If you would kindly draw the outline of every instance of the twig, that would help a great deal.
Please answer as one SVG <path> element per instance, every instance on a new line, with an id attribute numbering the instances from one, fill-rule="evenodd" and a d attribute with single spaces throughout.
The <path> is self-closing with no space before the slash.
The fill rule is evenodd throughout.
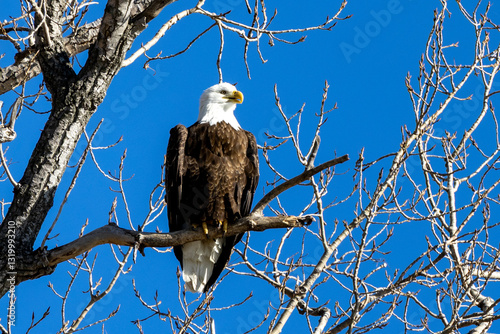
<path id="1" fill-rule="evenodd" d="M 5 172 L 9 180 L 15 189 L 16 188 L 18 187 L 18 183 L 15 180 L 10 172 L 8 165 L 5 159 L 3 151 L 2 145 L 0 142 L 0 159 Z"/>
<path id="2" fill-rule="evenodd" d="M 264 209 L 273 199 L 286 190 L 308 179 L 312 176 L 326 169 L 338 164 L 348 161 L 349 159 L 348 155 L 345 155 L 326 162 L 318 166 L 311 169 L 305 171 L 301 174 L 281 184 L 272 190 L 263 197 L 255 206 L 252 212 L 253 215 L 258 216 L 262 215 Z"/>

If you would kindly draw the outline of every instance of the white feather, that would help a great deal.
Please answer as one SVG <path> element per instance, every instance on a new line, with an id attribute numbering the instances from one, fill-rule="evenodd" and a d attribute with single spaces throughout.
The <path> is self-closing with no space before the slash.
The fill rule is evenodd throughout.
<path id="1" fill-rule="evenodd" d="M 183 279 L 185 283 L 186 291 L 202 293 L 209 279 L 212 274 L 214 265 L 217 261 L 221 252 L 223 240 L 221 237 L 214 240 L 204 240 L 187 243 L 182 246 L 183 260 Z"/>
<path id="2" fill-rule="evenodd" d="M 229 124 L 234 128 L 238 130 L 241 128 L 237 120 L 234 115 L 234 111 L 237 103 L 224 97 L 224 95 L 219 92 L 223 91 L 231 94 L 236 91 L 236 87 L 228 83 L 221 83 L 208 88 L 204 91 L 200 98 L 200 105 L 198 122 L 203 123 L 209 123 L 210 125 L 214 125 L 219 122 L 223 121 Z"/>

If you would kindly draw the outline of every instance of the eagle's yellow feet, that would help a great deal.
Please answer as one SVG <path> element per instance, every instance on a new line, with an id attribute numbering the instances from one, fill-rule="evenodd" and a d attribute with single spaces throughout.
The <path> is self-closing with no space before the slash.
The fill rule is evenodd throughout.
<path id="1" fill-rule="evenodd" d="M 208 227 L 206 222 L 202 222 L 202 227 L 205 234 L 206 235 L 208 236 Z"/>
<path id="2" fill-rule="evenodd" d="M 219 230 L 222 229 L 224 236 L 227 232 L 228 226 L 228 221 L 226 220 L 221 221 L 219 220 L 215 220 L 215 224 Z M 206 236 L 208 236 L 209 233 L 208 226 L 207 222 L 201 222 L 201 224 L 192 224 L 192 228 L 196 230 L 197 229 L 201 226 L 202 229 Z M 212 221 L 211 225 L 214 225 Z"/>
<path id="3" fill-rule="evenodd" d="M 194 223 L 192 225 L 192 229 L 197 231 L 201 224 L 201 226 L 201 227 L 206 236 L 208 236 L 209 231 L 208 230 L 208 226 L 206 222 L 203 222 L 200 224 Z"/>
<path id="4" fill-rule="evenodd" d="M 219 221 L 221 220 L 216 220 L 216 222 L 218 229 L 222 229 L 223 233 L 223 235 L 225 235 L 227 231 L 228 226 L 228 222 L 227 220 Z"/>

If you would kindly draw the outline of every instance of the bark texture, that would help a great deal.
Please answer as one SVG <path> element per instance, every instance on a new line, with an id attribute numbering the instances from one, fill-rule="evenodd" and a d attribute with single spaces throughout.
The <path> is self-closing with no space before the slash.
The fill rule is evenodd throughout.
<path id="1" fill-rule="evenodd" d="M 126 53 L 135 39 L 145 28 L 148 22 L 172 1 L 109 1 L 102 18 L 68 38 L 62 38 L 62 14 L 66 2 L 59 0 L 48 0 L 43 18 L 39 13 L 35 15 L 37 26 L 41 26 L 36 33 L 36 44 L 23 54 L 19 54 L 15 64 L 0 73 L 0 88 L 2 92 L 20 83 L 22 73 L 32 77 L 41 72 L 52 100 L 51 112 L 23 175 L 14 192 L 14 197 L 0 230 L 0 295 L 5 294 L 8 289 L 7 276 L 14 272 L 16 277 L 16 283 L 52 273 L 55 267 L 44 260 L 44 250 L 34 250 L 33 246 L 46 216 L 53 204 L 54 196 L 70 158 L 88 122 L 101 103 L 112 80 L 119 70 Z M 75 72 L 70 61 L 70 56 L 88 48 L 88 59 L 79 73 Z M 15 250 L 15 266 L 9 266 L 7 255 L 9 250 Z M 15 231 L 15 238 L 6 238 Z"/>

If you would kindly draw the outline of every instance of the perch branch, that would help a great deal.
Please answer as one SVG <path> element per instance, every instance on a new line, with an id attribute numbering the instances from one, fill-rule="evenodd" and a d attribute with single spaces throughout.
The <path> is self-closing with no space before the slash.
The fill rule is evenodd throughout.
<path id="1" fill-rule="evenodd" d="M 205 236 L 202 230 L 186 230 L 169 233 L 140 232 L 121 228 L 114 224 L 109 224 L 96 229 L 69 243 L 51 250 L 46 253 L 46 257 L 48 261 L 47 266 L 53 266 L 77 256 L 99 245 L 106 244 L 113 244 L 127 246 L 134 246 L 139 245 L 139 249 L 143 254 L 143 249 L 147 247 L 169 247 L 184 244 L 188 242 L 210 238 L 223 237 L 223 232 L 215 228 L 209 228 L 208 236 Z M 251 231 L 262 231 L 273 228 L 288 228 L 301 227 L 305 225 L 309 225 L 314 219 L 310 216 L 299 217 L 293 216 L 261 217 L 251 215 L 240 219 L 235 225 L 229 226 L 225 236 L 229 236 Z"/>

